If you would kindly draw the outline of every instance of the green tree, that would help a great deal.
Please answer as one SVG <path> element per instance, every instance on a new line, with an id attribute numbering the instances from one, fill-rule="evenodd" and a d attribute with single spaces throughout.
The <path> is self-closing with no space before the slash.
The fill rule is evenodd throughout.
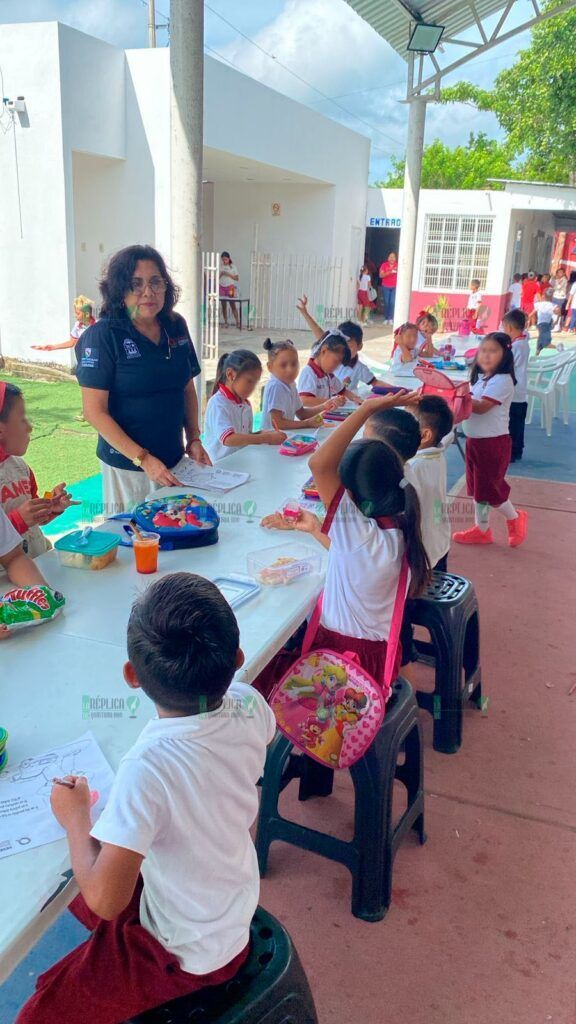
<path id="1" fill-rule="evenodd" d="M 503 178 L 516 176 L 512 163 L 509 147 L 480 133 L 475 136 L 472 132 L 466 144 L 452 148 L 437 140 L 424 147 L 422 167 L 422 187 L 437 189 L 481 189 L 486 187 L 488 178 Z M 404 179 L 404 168 L 405 162 L 403 158 L 394 158 L 393 167 L 386 180 L 376 183 L 377 187 L 402 188 Z"/>
<path id="2" fill-rule="evenodd" d="M 505 132 L 508 146 L 522 161 L 519 177 L 576 184 L 576 62 L 574 41 L 576 37 L 576 8 L 536 25 L 532 31 L 530 46 L 521 51 L 516 62 L 497 76 L 492 90 L 486 91 L 466 82 L 442 89 L 441 102 L 468 102 L 478 109 L 493 111 Z M 545 6 L 549 10 L 557 6 L 558 0 L 550 0 Z"/>

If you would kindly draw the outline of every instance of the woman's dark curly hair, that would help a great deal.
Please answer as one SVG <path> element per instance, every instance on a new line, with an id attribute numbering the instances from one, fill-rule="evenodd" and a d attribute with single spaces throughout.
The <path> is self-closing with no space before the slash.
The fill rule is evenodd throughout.
<path id="1" fill-rule="evenodd" d="M 103 301 L 100 316 L 115 318 L 127 316 L 124 298 L 130 290 L 137 263 L 143 260 L 148 260 L 154 262 L 167 285 L 164 301 L 161 313 L 173 318 L 173 310 L 180 296 L 180 290 L 171 278 L 163 258 L 157 250 L 148 245 L 132 245 L 120 250 L 110 258 L 99 285 Z"/>

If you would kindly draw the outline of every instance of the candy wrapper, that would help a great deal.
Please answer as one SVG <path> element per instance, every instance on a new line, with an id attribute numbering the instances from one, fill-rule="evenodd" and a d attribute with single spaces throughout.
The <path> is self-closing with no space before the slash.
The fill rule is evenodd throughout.
<path id="1" fill-rule="evenodd" d="M 0 625 L 4 626 L 11 631 L 34 625 L 38 625 L 55 617 L 60 613 L 65 604 L 65 598 L 61 593 L 52 590 L 46 586 L 33 586 L 35 587 L 13 589 L 0 597 Z"/>

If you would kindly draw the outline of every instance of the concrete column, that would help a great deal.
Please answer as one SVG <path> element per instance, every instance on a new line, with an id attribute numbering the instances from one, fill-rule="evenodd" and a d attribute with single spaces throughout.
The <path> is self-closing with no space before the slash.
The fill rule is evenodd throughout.
<path id="1" fill-rule="evenodd" d="M 179 309 L 187 321 L 198 356 L 201 361 L 202 313 L 202 164 L 203 159 L 204 15 L 203 0 L 171 0 L 170 11 L 171 123 L 171 266 L 182 291 Z M 202 394 L 202 382 L 200 376 L 197 380 L 199 399 Z"/>
<path id="2" fill-rule="evenodd" d="M 408 100 L 409 106 L 408 136 L 407 143 L 404 182 L 402 220 L 398 261 L 398 274 L 394 321 L 395 327 L 407 321 L 409 314 L 413 275 L 420 186 L 426 112 L 426 100 L 419 96 Z"/>

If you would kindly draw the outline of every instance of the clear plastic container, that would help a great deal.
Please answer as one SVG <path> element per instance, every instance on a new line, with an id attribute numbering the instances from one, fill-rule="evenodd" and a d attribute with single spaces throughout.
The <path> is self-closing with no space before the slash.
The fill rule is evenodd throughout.
<path id="1" fill-rule="evenodd" d="M 62 566 L 97 571 L 105 568 L 116 559 L 118 547 L 120 543 L 120 537 L 112 533 L 101 531 L 93 531 L 87 534 L 86 531 L 78 530 L 59 539 L 54 545 L 59 557 Z"/>
<path id="2" fill-rule="evenodd" d="M 321 568 L 321 556 L 319 552 L 304 544 L 297 543 L 286 547 L 277 546 L 252 552 L 247 555 L 247 563 L 248 573 L 259 583 L 266 586 L 276 586 L 288 584 L 305 575 L 319 572 Z"/>

